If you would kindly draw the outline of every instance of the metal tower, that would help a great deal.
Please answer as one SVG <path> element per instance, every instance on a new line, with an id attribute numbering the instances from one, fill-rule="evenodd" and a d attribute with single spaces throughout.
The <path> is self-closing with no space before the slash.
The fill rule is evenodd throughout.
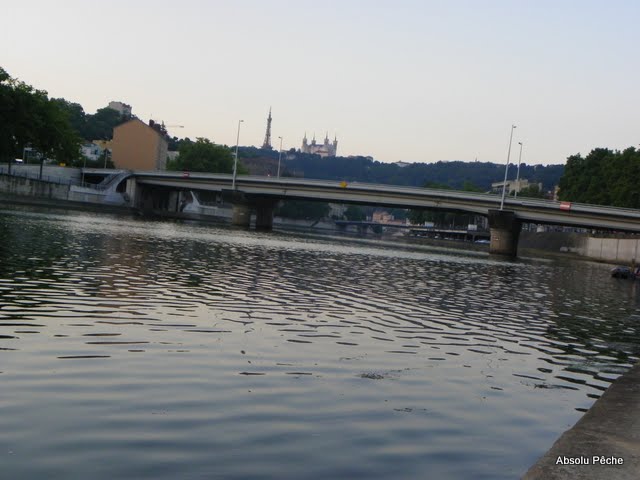
<path id="1" fill-rule="evenodd" d="M 271 112 L 271 108 L 270 106 L 269 114 L 267 120 L 267 127 L 264 141 L 262 147 L 262 149 L 272 150 L 271 139 L 271 125 L 272 119 Z"/>

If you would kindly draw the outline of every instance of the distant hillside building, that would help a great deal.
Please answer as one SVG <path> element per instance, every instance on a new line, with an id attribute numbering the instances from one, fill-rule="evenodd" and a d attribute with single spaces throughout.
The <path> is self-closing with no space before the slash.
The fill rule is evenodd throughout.
<path id="1" fill-rule="evenodd" d="M 315 134 L 310 144 L 308 141 L 305 133 L 302 144 L 301 151 L 303 153 L 313 154 L 317 154 L 323 157 L 335 157 L 337 153 L 337 146 L 338 142 L 336 137 L 334 137 L 334 140 L 331 144 L 328 137 L 328 132 L 326 135 L 323 144 L 316 144 Z"/>
<path id="2" fill-rule="evenodd" d="M 111 147 L 112 151 L 112 160 L 116 168 L 120 169 L 143 170 L 166 170 L 168 147 L 167 134 L 162 125 L 150 120 L 149 125 L 136 118 L 134 118 L 114 128 Z"/>
<path id="3" fill-rule="evenodd" d="M 131 117 L 132 113 L 132 107 L 129 105 L 122 102 L 116 101 L 112 101 L 108 103 L 108 108 L 117 111 L 123 116 Z"/>
<path id="4" fill-rule="evenodd" d="M 98 160 L 102 154 L 103 150 L 100 146 L 94 143 L 83 143 L 80 147 L 80 152 L 82 156 L 89 160 L 94 161 Z"/>
<path id="5" fill-rule="evenodd" d="M 92 142 L 88 142 L 81 144 L 80 148 L 80 152 L 87 160 L 95 161 L 102 157 L 105 151 L 109 157 L 111 153 L 111 140 L 95 140 Z"/>

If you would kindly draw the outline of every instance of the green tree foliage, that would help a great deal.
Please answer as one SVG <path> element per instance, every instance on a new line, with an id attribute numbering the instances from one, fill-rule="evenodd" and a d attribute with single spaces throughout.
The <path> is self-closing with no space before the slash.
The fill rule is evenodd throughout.
<path id="1" fill-rule="evenodd" d="M 181 139 L 175 136 L 168 138 L 168 150 L 171 151 L 179 151 L 181 146 L 184 142 L 188 143 L 192 142 L 190 138 L 188 137 Z"/>
<path id="2" fill-rule="evenodd" d="M 425 188 L 443 190 L 451 190 L 454 188 L 448 184 L 435 181 L 428 181 L 422 186 Z"/>
<path id="3" fill-rule="evenodd" d="M 467 225 L 473 220 L 473 216 L 466 214 L 462 214 L 435 210 L 411 209 L 408 214 L 409 221 L 415 225 L 422 225 L 426 222 L 432 222 L 437 226 L 461 227 Z M 425 188 L 450 190 L 454 190 L 450 185 L 432 181 L 424 183 Z M 478 187 L 470 181 L 465 181 L 462 185 L 461 190 L 471 192 L 483 192 L 483 189 Z"/>
<path id="4" fill-rule="evenodd" d="M 366 219 L 366 215 L 362 208 L 356 205 L 349 205 L 344 213 L 345 218 L 350 221 L 362 221 Z"/>
<path id="5" fill-rule="evenodd" d="M 451 212 L 435 210 L 411 209 L 408 216 L 410 222 L 414 225 L 422 225 L 426 222 L 432 222 L 436 227 L 445 228 L 464 228 L 473 221 L 474 215 Z"/>
<path id="6" fill-rule="evenodd" d="M 330 207 L 328 203 L 312 201 L 306 201 L 293 200 L 289 201 L 286 201 L 276 210 L 275 215 L 292 219 L 315 220 L 321 220 L 329 215 Z"/>
<path id="7" fill-rule="evenodd" d="M 70 102 L 62 98 L 53 100 L 65 113 L 77 135 L 86 141 L 101 140 L 110 140 L 113 136 L 113 129 L 117 126 L 129 120 L 131 118 L 121 114 L 117 111 L 107 107 L 100 109 L 93 115 L 85 113 L 83 108 L 80 104 Z"/>
<path id="8" fill-rule="evenodd" d="M 538 184 L 532 184 L 525 188 L 521 189 L 517 196 L 519 197 L 538 198 L 545 198 L 545 192 L 541 190 Z"/>
<path id="9" fill-rule="evenodd" d="M 56 98 L 51 100 L 58 105 L 61 110 L 63 110 L 73 128 L 81 138 L 86 139 L 84 132 L 87 116 L 84 111 L 83 107 L 79 104 L 70 102 L 62 98 Z"/>
<path id="10" fill-rule="evenodd" d="M 428 211 L 421 209 L 411 209 L 409 212 L 408 217 L 411 224 L 416 225 L 423 225 L 430 220 L 428 218 Z"/>
<path id="11" fill-rule="evenodd" d="M 87 115 L 87 119 L 84 130 L 82 133 L 82 137 L 89 141 L 96 140 L 109 140 L 113 138 L 113 128 L 129 120 L 129 118 L 120 114 L 119 111 L 106 107 L 99 110 L 93 115 Z"/>
<path id="12" fill-rule="evenodd" d="M 42 154 L 42 161 L 46 158 L 52 158 L 59 162 L 68 163 L 79 155 L 79 139 L 72 127 L 68 116 L 56 101 L 49 99 L 46 91 L 36 89 L 18 80 L 11 78 L 7 72 L 0 67 L 0 160 L 9 161 L 22 154 L 23 148 L 27 146 L 34 148 Z"/>
<path id="13" fill-rule="evenodd" d="M 462 190 L 468 192 L 476 192 L 480 193 L 485 191 L 484 190 L 476 185 L 469 181 L 464 181 L 464 182 L 462 186 Z"/>
<path id="14" fill-rule="evenodd" d="M 199 138 L 194 142 L 190 141 L 183 141 L 180 146 L 179 155 L 175 160 L 168 162 L 167 166 L 167 170 L 179 170 L 197 172 L 222 173 L 233 173 L 234 156 L 230 148 L 212 143 L 209 139 Z M 238 173 L 246 173 L 246 170 L 239 163 L 238 168 Z"/>
<path id="15" fill-rule="evenodd" d="M 559 183 L 560 190 L 559 195 L 561 200 L 576 202 L 635 208 L 640 208 L 640 186 L 638 182 L 640 178 L 640 150 L 630 147 L 621 152 L 602 148 L 594 149 L 584 158 L 579 154 L 568 157 L 564 173 Z"/>
<path id="16" fill-rule="evenodd" d="M 364 182 L 412 186 L 419 187 L 428 182 L 439 185 L 437 188 L 449 187 L 458 190 L 465 190 L 465 183 L 472 185 L 484 192 L 490 191 L 492 182 L 502 181 L 504 177 L 504 164 L 485 162 L 442 161 L 433 163 L 414 163 L 402 167 L 396 164 L 379 162 L 367 157 L 332 157 L 322 158 L 317 155 L 289 152 L 294 158 L 287 158 L 286 167 L 297 175 L 312 178 L 352 182 Z M 532 183 L 542 183 L 545 190 L 552 190 L 558 183 L 565 165 L 529 165 L 522 163 L 520 171 L 520 177 Z M 245 147 L 241 149 L 240 158 L 256 153 Z M 511 166 L 508 178 L 515 178 L 515 167 Z M 263 151 L 259 154 L 266 156 L 267 152 Z M 277 151 L 271 154 L 277 157 Z"/>

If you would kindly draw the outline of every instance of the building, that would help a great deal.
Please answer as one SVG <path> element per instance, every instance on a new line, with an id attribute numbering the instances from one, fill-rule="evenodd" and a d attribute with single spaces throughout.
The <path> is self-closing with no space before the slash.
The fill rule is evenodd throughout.
<path id="1" fill-rule="evenodd" d="M 132 107 L 129 105 L 122 102 L 116 101 L 112 101 L 108 103 L 108 108 L 118 111 L 122 116 L 125 116 L 130 117 L 132 114 Z"/>
<path id="2" fill-rule="evenodd" d="M 394 215 L 386 211 L 381 211 L 378 210 L 374 211 L 371 218 L 372 222 L 383 223 L 396 223 L 395 220 Z"/>
<path id="3" fill-rule="evenodd" d="M 316 144 L 315 134 L 310 144 L 308 141 L 305 133 L 302 144 L 301 151 L 303 153 L 313 154 L 317 154 L 323 157 L 335 157 L 337 154 L 337 146 L 338 142 L 336 137 L 334 137 L 334 140 L 331 144 L 328 137 L 328 132 L 326 135 L 323 144 Z"/>
<path id="4" fill-rule="evenodd" d="M 94 143 L 83 143 L 80 147 L 80 152 L 82 156 L 91 161 L 95 161 L 99 159 L 104 149 Z"/>
<path id="5" fill-rule="evenodd" d="M 80 152 L 82 156 L 91 161 L 96 161 L 104 157 L 105 151 L 108 159 L 111 153 L 111 140 L 94 140 L 93 142 L 85 143 L 81 144 L 80 148 Z"/>
<path id="6" fill-rule="evenodd" d="M 94 140 L 92 143 L 96 145 L 103 150 L 111 150 L 111 140 Z"/>
<path id="7" fill-rule="evenodd" d="M 112 151 L 112 160 L 116 168 L 120 169 L 143 170 L 164 170 L 166 166 L 168 147 L 167 134 L 162 125 L 150 120 L 149 125 L 136 118 L 134 118 L 114 128 L 113 138 L 111 147 Z"/>

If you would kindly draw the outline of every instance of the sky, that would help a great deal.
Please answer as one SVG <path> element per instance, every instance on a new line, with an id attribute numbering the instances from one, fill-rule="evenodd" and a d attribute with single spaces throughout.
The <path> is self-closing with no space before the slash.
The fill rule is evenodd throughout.
<path id="1" fill-rule="evenodd" d="M 327 131 L 331 139 L 337 134 L 339 155 L 367 155 L 384 162 L 488 161 L 506 163 L 512 124 L 516 124 L 510 161 L 515 162 L 523 142 L 522 161 L 529 164 L 560 164 L 570 155 L 601 147 L 620 149 L 640 145 L 640 60 L 640 2 L 633 0 L 506 0 L 392 0 L 386 1 L 366 0 L 112 0 L 106 3 L 81 0 L 0 0 L 3 19 L 0 31 L 0 64 L 10 75 L 58 97 L 81 104 L 89 114 L 115 100 L 132 105 L 135 116 L 165 122 L 171 135 L 182 137 L 205 137 L 222 144 L 236 145 L 238 122 L 241 118 L 240 145 L 262 145 L 268 111 L 272 108 L 272 144 L 277 149 L 282 136 L 284 149 L 299 148 L 305 133 L 321 142 Z"/>

